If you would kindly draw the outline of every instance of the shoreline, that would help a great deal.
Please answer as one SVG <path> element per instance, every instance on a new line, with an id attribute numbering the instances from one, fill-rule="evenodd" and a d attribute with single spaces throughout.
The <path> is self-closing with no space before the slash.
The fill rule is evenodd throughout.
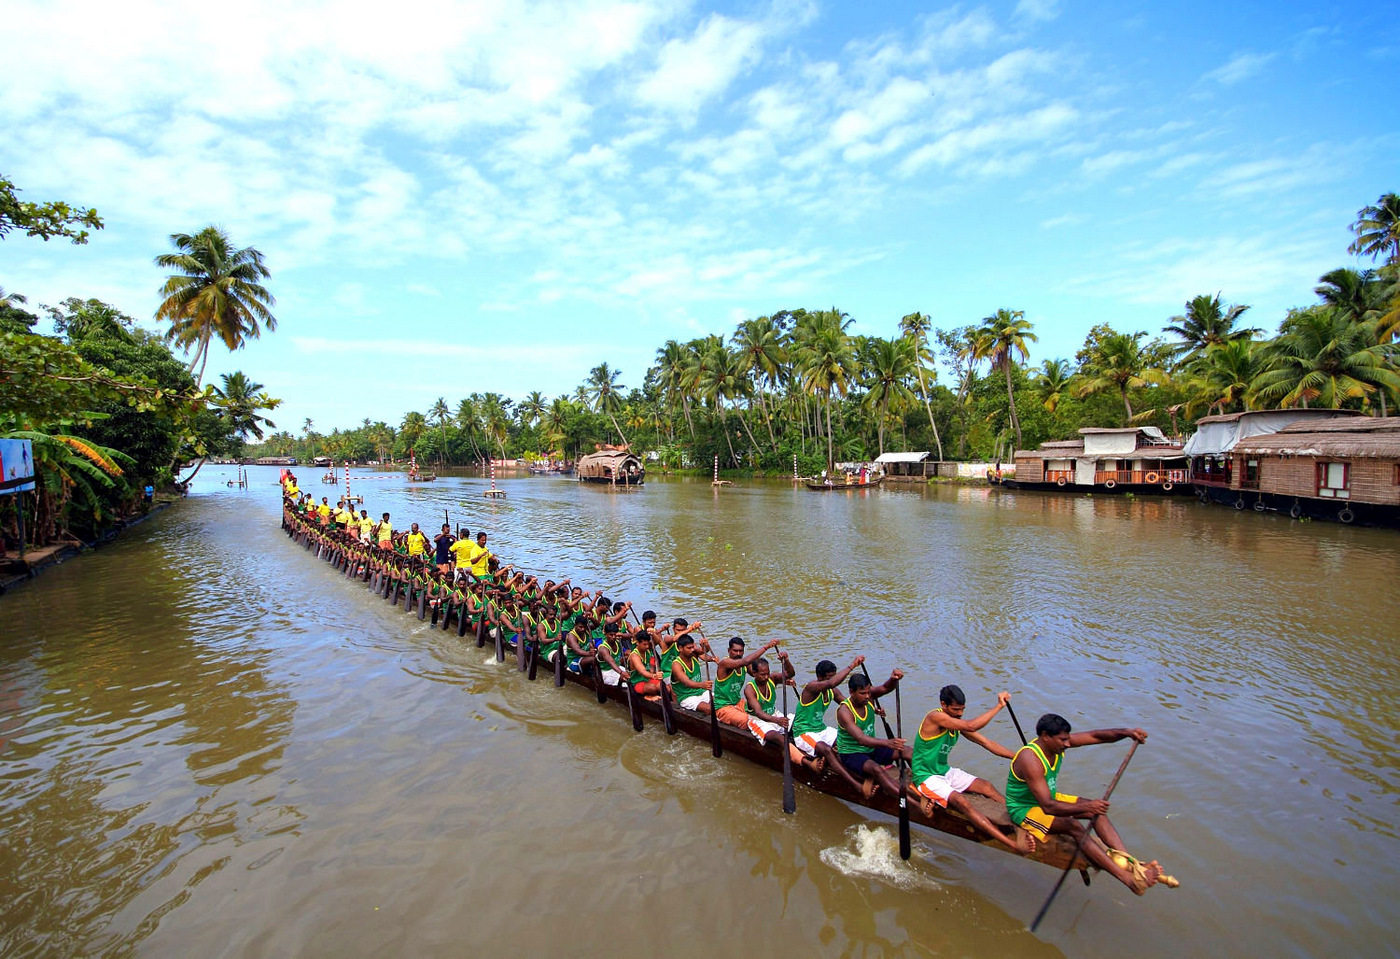
<path id="1" fill-rule="evenodd" d="M 61 543 L 27 550 L 23 561 L 17 556 L 7 556 L 0 561 L 5 570 L 0 573 L 0 597 L 4 596 L 17 587 L 38 577 L 44 572 L 84 553 L 100 548 L 117 540 L 122 534 L 178 502 L 179 497 L 156 501 L 146 513 L 121 520 L 90 543 Z"/>

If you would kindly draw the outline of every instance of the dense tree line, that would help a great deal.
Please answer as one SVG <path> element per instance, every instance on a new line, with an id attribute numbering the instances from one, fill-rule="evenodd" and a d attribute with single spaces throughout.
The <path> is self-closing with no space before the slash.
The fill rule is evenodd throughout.
<path id="1" fill-rule="evenodd" d="M 887 449 L 929 449 L 939 458 L 1009 458 L 1014 449 L 1074 436 L 1080 427 L 1154 424 L 1179 437 L 1203 414 L 1293 406 L 1348 407 L 1386 416 L 1400 398 L 1394 337 L 1400 322 L 1400 198 L 1390 193 L 1359 212 L 1350 251 L 1377 264 L 1375 270 L 1340 267 L 1318 278 L 1316 302 L 1287 311 L 1272 337 L 1244 324 L 1250 307 L 1226 302 L 1220 293 L 1196 295 L 1154 335 L 1095 324 L 1073 358 L 1031 358 L 1037 341 L 1033 323 L 1019 310 L 999 308 L 976 324 L 940 329 L 919 311 L 902 317 L 887 338 L 851 333 L 852 318 L 838 309 L 786 309 L 741 322 L 731 333 L 663 343 L 640 383 L 629 388 L 608 362 L 601 363 L 572 393 L 548 398 L 536 391 L 517 403 L 496 393 L 474 393 L 452 405 L 442 396 L 424 413 L 409 412 L 398 425 L 365 420 L 357 427 L 320 434 L 308 419 L 299 433 L 273 433 L 260 452 L 342 460 L 406 459 L 413 450 L 421 462 L 479 464 L 489 457 L 575 457 L 603 441 L 657 451 L 668 466 L 707 466 L 716 455 L 725 467 L 787 472 L 795 455 L 804 474 L 832 461 L 868 459 Z M 951 377 L 940 382 L 939 364 Z"/>
<path id="2" fill-rule="evenodd" d="M 158 317 L 170 324 L 163 337 L 138 327 L 130 316 L 99 300 L 70 298 L 55 306 L 39 306 L 53 324 L 53 336 L 32 332 L 40 317 L 20 294 L 0 292 L 0 438 L 30 439 L 34 456 L 36 491 L 0 497 L 0 525 L 9 546 L 17 545 L 19 510 L 24 510 L 27 542 L 40 545 L 71 534 L 89 540 L 121 518 L 145 508 L 144 488 L 171 486 L 178 463 L 204 456 L 241 453 L 246 438 L 261 439 L 266 421 L 261 414 L 279 403 L 240 372 L 224 376 L 218 387 L 201 384 L 210 343 L 216 338 L 232 349 L 275 322 L 268 310 L 272 297 L 256 282 L 268 274 L 256 250 L 235 250 L 221 230 L 211 227 L 198 234 L 171 236 L 176 252 L 156 258 L 157 265 L 171 271 Z M 60 202 L 38 204 L 19 201 L 13 183 L 0 177 L 0 239 L 15 231 L 44 239 L 63 237 L 80 244 L 103 223 L 94 211 L 75 210 Z M 171 343 L 192 354 L 187 362 L 172 353 Z"/>

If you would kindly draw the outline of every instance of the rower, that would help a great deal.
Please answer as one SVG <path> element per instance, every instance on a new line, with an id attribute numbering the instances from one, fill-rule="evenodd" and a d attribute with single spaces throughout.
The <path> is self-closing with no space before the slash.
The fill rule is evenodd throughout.
<path id="1" fill-rule="evenodd" d="M 552 663 L 555 657 L 563 654 L 563 638 L 564 628 L 558 617 L 558 611 L 554 603 L 543 603 L 542 608 L 542 617 L 536 625 L 535 629 L 540 658 L 547 663 Z"/>
<path id="2" fill-rule="evenodd" d="M 698 652 L 694 635 L 685 632 L 676 642 L 677 654 L 674 660 L 670 679 L 678 706 L 705 714 L 711 712 L 712 682 L 702 678 L 702 661 L 714 661 L 712 655 Z"/>
<path id="3" fill-rule="evenodd" d="M 771 640 L 753 653 L 744 655 L 745 640 L 735 635 L 728 641 L 726 657 L 717 662 L 712 700 L 720 723 L 742 728 L 749 728 L 749 716 L 745 707 L 744 690 L 747 680 L 747 669 L 759 660 L 767 650 L 778 647 L 778 640 Z M 762 742 L 764 735 L 761 731 L 755 733 Z"/>
<path id="4" fill-rule="evenodd" d="M 702 628 L 700 620 L 691 625 L 684 617 L 675 617 L 671 624 L 661 627 L 657 633 L 662 675 L 669 681 L 672 674 L 672 667 L 679 650 L 679 638 Z M 645 612 L 642 623 L 646 622 Z"/>
<path id="5" fill-rule="evenodd" d="M 748 717 L 747 727 L 761 742 L 777 744 L 783 749 L 786 745 L 786 731 L 791 722 L 791 716 L 776 711 L 778 683 L 770 677 L 771 665 L 768 659 L 761 657 L 750 667 L 751 678 L 744 688 L 744 703 Z M 783 675 L 780 680 L 784 685 L 791 685 L 796 673 L 785 651 L 779 650 L 778 656 L 783 668 Z M 821 760 L 811 759 L 797 752 L 794 760 L 814 770 L 820 771 L 824 764 Z"/>
<path id="6" fill-rule="evenodd" d="M 595 653 L 601 673 L 601 679 L 605 685 L 617 685 L 621 683 L 625 666 L 617 623 L 608 622 L 602 627 L 604 636 L 602 642 L 598 644 Z"/>
<path id="7" fill-rule="evenodd" d="M 574 623 L 565 633 L 566 669 L 576 673 L 582 673 L 584 669 L 593 667 L 597 663 L 596 647 L 591 638 L 593 624 L 591 619 L 587 613 L 574 614 Z"/>
<path id="8" fill-rule="evenodd" d="M 1159 862 L 1140 863 L 1126 854 L 1121 838 L 1106 816 L 1110 803 L 1106 800 L 1081 800 L 1078 796 L 1059 794 L 1056 789 L 1064 752 L 1070 748 L 1119 741 L 1128 737 L 1141 744 L 1148 734 L 1140 728 L 1102 729 L 1073 734 L 1069 722 L 1059 715 L 1051 713 L 1041 716 L 1036 725 L 1036 738 L 1016 752 L 1011 762 L 1006 785 L 1006 802 L 1011 821 L 1042 842 L 1051 834 L 1067 834 L 1079 841 L 1082 852 L 1095 865 L 1108 872 L 1139 896 L 1157 882 L 1162 872 Z M 1085 826 L 1081 820 L 1095 818 L 1093 824 L 1094 832 L 1108 845 L 1108 850 L 1084 836 Z M 1124 868 L 1116 859 L 1123 856 L 1132 868 Z"/>
<path id="9" fill-rule="evenodd" d="M 382 516 L 382 520 L 378 525 L 376 533 L 378 541 L 378 545 L 381 550 L 390 551 L 393 547 L 393 527 L 390 521 L 390 514 L 386 511 Z"/>
<path id="10" fill-rule="evenodd" d="M 662 677 L 653 647 L 652 635 L 640 629 L 633 637 L 634 646 L 629 652 L 626 659 L 629 685 L 639 694 L 645 696 L 656 696 L 660 694 Z"/>
<path id="11" fill-rule="evenodd" d="M 1010 837 L 963 797 L 962 793 L 969 792 L 989 797 L 1001 805 L 1005 798 L 988 782 L 950 765 L 948 758 L 951 749 L 964 737 L 999 757 L 1011 759 L 1015 754 L 1009 749 L 979 733 L 1009 702 L 1009 692 L 998 693 L 996 705 L 971 721 L 962 719 L 966 708 L 965 695 L 958 685 L 943 686 L 939 693 L 940 707 L 927 713 L 912 744 L 910 793 L 926 817 L 931 816 L 935 805 L 953 809 L 969 820 L 985 834 L 1019 853 L 1026 854 L 1035 850 L 1035 839 L 1020 830 Z"/>
<path id="12" fill-rule="evenodd" d="M 876 688 L 864 674 L 850 676 L 848 683 L 849 696 L 837 709 L 838 732 L 834 748 L 842 764 L 851 775 L 864 777 L 863 791 L 867 799 L 874 793 L 872 782 L 896 798 L 901 792 L 898 782 L 891 777 L 886 767 L 893 763 L 897 754 L 906 752 L 905 740 L 898 738 L 879 738 L 875 736 L 875 720 L 877 712 L 884 713 L 872 699 L 890 692 L 902 677 L 902 671 L 895 669 L 887 682 Z"/>
<path id="13" fill-rule="evenodd" d="M 452 568 L 450 548 L 457 542 L 450 532 L 450 524 L 444 523 L 441 528 L 441 532 L 434 538 L 435 554 L 435 565 L 440 573 L 446 574 L 451 572 Z"/>
<path id="14" fill-rule="evenodd" d="M 428 539 L 419 529 L 419 525 L 414 522 L 406 539 L 407 550 L 409 558 L 421 561 L 425 553 Z"/>
<path id="15" fill-rule="evenodd" d="M 831 660 L 822 660 L 816 664 L 816 680 L 805 685 L 799 694 L 791 727 L 794 748 L 805 758 L 818 761 L 821 767 L 834 771 L 858 791 L 865 792 L 863 780 L 855 778 L 840 761 L 833 747 L 838 737 L 837 730 L 825 723 L 826 712 L 833 702 L 844 703 L 845 699 L 839 688 L 849 674 L 863 663 L 864 657 L 859 655 L 845 668 L 839 671 Z"/>

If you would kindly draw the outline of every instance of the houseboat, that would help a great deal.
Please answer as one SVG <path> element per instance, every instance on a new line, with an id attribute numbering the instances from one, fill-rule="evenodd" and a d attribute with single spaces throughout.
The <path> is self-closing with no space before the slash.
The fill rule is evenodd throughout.
<path id="1" fill-rule="evenodd" d="M 602 449 L 579 458 L 576 468 L 577 479 L 582 482 L 623 486 L 643 486 L 645 473 L 642 462 L 637 456 L 625 450 L 615 449 Z"/>
<path id="2" fill-rule="evenodd" d="M 1200 452 L 1192 457 L 1193 483 L 1203 502 L 1216 501 L 1244 510 L 1287 512 L 1290 516 L 1394 526 L 1400 521 L 1400 418 L 1374 418 L 1348 411 L 1316 410 L 1288 410 L 1210 418 L 1192 441 Z M 1217 449 L 1229 441 L 1228 449 Z"/>
<path id="3" fill-rule="evenodd" d="M 1011 488 L 1082 491 L 1181 493 L 1188 492 L 1189 471 L 1182 447 L 1171 441 L 1156 426 L 1122 428 L 1081 428 L 1080 439 L 1045 442 L 1036 451 L 1016 451 L 1014 475 L 999 479 L 1002 485 Z"/>

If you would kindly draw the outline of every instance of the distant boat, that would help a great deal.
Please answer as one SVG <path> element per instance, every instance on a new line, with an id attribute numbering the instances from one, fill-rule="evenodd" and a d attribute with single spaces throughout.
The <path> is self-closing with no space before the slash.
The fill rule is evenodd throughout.
<path id="1" fill-rule="evenodd" d="M 578 481 L 583 482 L 624 486 L 639 486 L 644 483 L 645 471 L 641 461 L 638 457 L 624 450 L 602 450 L 586 455 L 579 459 L 576 470 Z"/>
<path id="2" fill-rule="evenodd" d="M 856 480 L 849 482 L 828 479 L 824 480 L 813 478 L 808 479 L 805 484 L 808 489 L 816 491 L 824 491 L 862 489 L 880 486 L 884 478 L 883 473 L 863 481 Z"/>

